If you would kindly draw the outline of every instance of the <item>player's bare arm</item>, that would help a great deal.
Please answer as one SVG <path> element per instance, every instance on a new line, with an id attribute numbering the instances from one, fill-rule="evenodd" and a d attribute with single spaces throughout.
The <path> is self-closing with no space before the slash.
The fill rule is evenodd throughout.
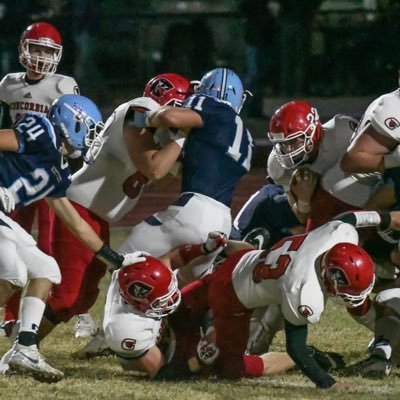
<path id="1" fill-rule="evenodd" d="M 129 123 L 124 123 L 124 129 L 123 133 L 124 139 L 130 158 L 139 171 L 150 180 L 158 180 L 164 177 L 170 170 L 178 158 L 181 152 L 181 147 L 177 142 L 173 141 L 160 149 L 156 144 L 153 137 L 153 132 L 147 129 L 138 128 Z"/>
<path id="2" fill-rule="evenodd" d="M 132 371 L 132 370 L 144 372 L 150 378 L 154 378 L 154 377 L 165 363 L 165 358 L 159 348 L 154 344 L 143 356 L 131 360 L 125 359 L 120 363 L 124 370 L 128 371 Z"/>
<path id="3" fill-rule="evenodd" d="M 164 106 L 159 109 L 155 111 L 150 112 L 147 117 L 147 122 L 149 127 L 162 127 L 179 128 L 183 129 L 188 128 L 199 127 L 203 125 L 203 121 L 200 115 L 196 112 L 190 109 Z"/>
<path id="4" fill-rule="evenodd" d="M 381 134 L 376 131 L 370 123 L 357 138 L 353 141 L 348 150 L 343 157 L 340 164 L 343 171 L 348 173 L 377 172 L 382 172 L 389 166 L 385 164 L 384 156 L 390 152 L 398 144 L 395 140 L 387 136 Z"/>
<path id="5" fill-rule="evenodd" d="M 183 245 L 170 251 L 161 257 L 159 258 L 162 262 L 173 269 L 180 268 L 192 262 L 195 264 L 203 262 L 205 257 L 209 254 L 218 250 L 224 249 L 225 254 L 229 255 L 241 250 L 250 249 L 254 249 L 254 246 L 246 242 L 231 240 L 227 240 L 226 235 L 217 231 L 209 233 L 207 240 L 204 243 Z"/>
<path id="6" fill-rule="evenodd" d="M 17 152 L 19 148 L 19 144 L 15 131 L 12 129 L 2 129 L 4 130 L 0 130 L 0 151 L 12 151 Z"/>
<path id="7" fill-rule="evenodd" d="M 46 200 L 49 205 L 66 225 L 71 232 L 87 247 L 94 252 L 96 252 L 100 250 L 104 243 L 93 230 L 89 224 L 83 219 L 81 217 L 66 197 L 61 198 L 46 198 Z"/>

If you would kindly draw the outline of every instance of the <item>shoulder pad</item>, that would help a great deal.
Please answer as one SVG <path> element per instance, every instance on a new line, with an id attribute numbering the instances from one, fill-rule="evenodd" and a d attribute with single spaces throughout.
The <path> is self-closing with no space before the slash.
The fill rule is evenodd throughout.
<path id="1" fill-rule="evenodd" d="M 160 106 L 157 102 L 152 99 L 148 97 L 139 97 L 129 101 L 129 106 L 143 107 L 151 111 L 156 110 L 161 107 Z"/>

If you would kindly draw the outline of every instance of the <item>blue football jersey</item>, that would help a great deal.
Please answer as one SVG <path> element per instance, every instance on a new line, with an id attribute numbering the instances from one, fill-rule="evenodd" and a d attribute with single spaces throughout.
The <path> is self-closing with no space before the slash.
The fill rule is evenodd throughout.
<path id="1" fill-rule="evenodd" d="M 282 187 L 274 184 L 268 184 L 264 186 L 249 199 L 239 212 L 234 222 L 230 236 L 231 239 L 238 240 L 242 240 L 252 230 L 258 228 L 265 228 L 270 233 L 270 243 L 273 244 L 284 237 L 290 235 L 288 228 L 300 225 L 300 223 L 292 210 L 287 197 Z"/>
<path id="2" fill-rule="evenodd" d="M 62 155 L 61 146 L 61 139 L 55 132 L 52 125 L 45 117 L 35 114 L 26 114 L 19 119 L 13 127 L 19 142 L 19 152 L 12 152 L 4 151 L 0 152 L 0 185 L 6 187 L 14 194 L 17 207 L 25 206 L 44 197 L 64 197 L 71 182 L 71 173 L 67 162 Z"/>
<path id="3" fill-rule="evenodd" d="M 253 140 L 250 133 L 244 125 L 242 120 L 229 105 L 211 96 L 197 94 L 190 97 L 182 105 L 199 113 L 203 121 L 203 126 L 191 129 L 190 133 L 185 143 L 183 156 L 182 179 L 182 192 L 194 192 L 206 195 L 230 207 L 234 190 L 241 177 L 250 170 L 253 147 Z"/>

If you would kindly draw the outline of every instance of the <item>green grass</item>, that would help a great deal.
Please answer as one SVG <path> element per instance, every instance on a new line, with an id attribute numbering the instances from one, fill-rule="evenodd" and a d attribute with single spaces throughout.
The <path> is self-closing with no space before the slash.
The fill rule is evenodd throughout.
<path id="1" fill-rule="evenodd" d="M 358 399 L 366 400 L 400 399 L 400 373 L 395 369 L 390 376 L 382 380 L 364 379 L 360 377 L 342 377 L 335 375 L 337 379 L 353 385 L 351 389 L 342 392 L 317 390 L 314 385 L 297 370 L 272 378 L 246 379 L 236 382 L 201 381 L 190 383 L 164 383 L 154 382 L 124 374 L 113 357 L 83 361 L 72 359 L 71 354 L 86 343 L 88 339 L 75 339 L 73 335 L 74 320 L 68 323 L 60 326 L 41 344 L 41 349 L 50 364 L 64 371 L 66 378 L 56 384 L 46 384 L 37 382 L 30 378 L 18 377 L 0 377 L 0 398 L 6 400 L 65 399 L 100 399 L 115 400 L 119 399 L 140 400 L 145 399 L 158 400 L 206 400 L 219 399 L 223 400 L 260 399 Z M 329 304 L 321 322 L 315 326 L 309 326 L 309 342 L 322 350 L 336 351 L 343 354 L 348 364 L 365 358 L 365 350 L 371 336 L 369 331 L 352 320 L 343 309 L 333 304 Z M 101 320 L 107 277 L 102 283 L 101 297 L 91 311 L 98 324 Z M 271 349 L 278 351 L 284 349 L 284 338 L 280 332 Z M 0 354 L 4 353 L 10 345 L 7 339 L 0 338 Z M 114 244 L 120 240 L 120 236 L 114 233 Z"/>

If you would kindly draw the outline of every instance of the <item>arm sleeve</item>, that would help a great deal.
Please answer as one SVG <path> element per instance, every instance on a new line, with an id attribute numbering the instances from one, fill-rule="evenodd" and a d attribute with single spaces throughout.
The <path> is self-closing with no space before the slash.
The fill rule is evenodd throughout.
<path id="1" fill-rule="evenodd" d="M 390 214 L 386 213 L 379 213 L 375 211 L 356 211 L 352 212 L 347 212 L 340 214 L 333 218 L 333 220 L 340 221 L 350 224 L 357 228 L 373 226 L 387 225 L 389 223 L 390 227 Z M 385 220 L 389 217 L 389 221 Z"/>
<path id="2" fill-rule="evenodd" d="M 296 326 L 285 320 L 286 347 L 289 355 L 305 375 L 315 383 L 318 388 L 328 388 L 335 384 L 335 379 L 322 369 L 313 357 L 306 344 L 307 334 L 308 330 L 306 325 L 302 325 Z"/>

